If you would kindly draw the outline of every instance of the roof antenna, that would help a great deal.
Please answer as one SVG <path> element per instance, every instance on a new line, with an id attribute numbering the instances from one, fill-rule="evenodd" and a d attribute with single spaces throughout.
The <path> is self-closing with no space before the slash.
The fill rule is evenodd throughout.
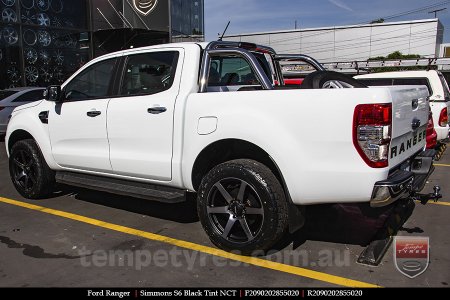
<path id="1" fill-rule="evenodd" d="M 219 38 L 218 41 L 222 41 L 223 38 L 225 34 L 228 29 L 229 26 L 231 22 L 232 21 L 228 21 L 228 23 L 225 29 L 222 34 Z"/>

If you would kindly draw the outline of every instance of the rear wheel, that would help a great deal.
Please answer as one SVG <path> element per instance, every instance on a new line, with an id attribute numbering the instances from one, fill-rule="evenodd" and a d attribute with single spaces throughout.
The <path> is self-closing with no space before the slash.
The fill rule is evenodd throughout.
<path id="1" fill-rule="evenodd" d="M 10 153 L 9 164 L 10 177 L 16 189 L 23 197 L 31 199 L 37 199 L 45 197 L 49 195 L 53 189 L 55 181 L 55 174 L 48 166 L 44 159 L 40 150 L 35 141 L 31 139 L 19 141 L 13 145 Z"/>
<path id="2" fill-rule="evenodd" d="M 213 243 L 220 248 L 229 251 L 238 251 L 242 254 L 247 255 L 255 254 L 255 251 L 260 251 L 259 255 L 271 249 L 284 235 L 287 230 L 288 219 L 287 202 L 281 185 L 269 168 L 255 161 L 249 160 L 235 160 L 216 166 L 203 178 L 198 194 L 198 207 L 199 217 L 204 228 Z"/>
<path id="3" fill-rule="evenodd" d="M 347 75 L 341 73 L 329 71 L 316 71 L 316 72 L 309 74 L 302 83 L 301 88 L 304 89 L 324 89 L 347 88 L 367 88 L 366 85 L 351 77 Z"/>

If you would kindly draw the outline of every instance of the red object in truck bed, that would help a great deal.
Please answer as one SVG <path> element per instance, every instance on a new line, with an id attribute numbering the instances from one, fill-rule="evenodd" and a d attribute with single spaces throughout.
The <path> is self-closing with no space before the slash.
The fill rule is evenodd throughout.
<path id="1" fill-rule="evenodd" d="M 304 79 L 300 78 L 296 79 L 284 79 L 285 85 L 301 85 Z"/>

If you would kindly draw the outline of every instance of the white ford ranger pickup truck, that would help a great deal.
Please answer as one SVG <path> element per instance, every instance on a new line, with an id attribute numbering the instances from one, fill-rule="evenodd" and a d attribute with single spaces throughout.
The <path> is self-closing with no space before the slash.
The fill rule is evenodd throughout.
<path id="1" fill-rule="evenodd" d="M 427 87 L 399 87 L 369 88 L 357 85 L 352 78 L 336 80 L 334 72 L 325 72 L 317 61 L 307 56 L 276 54 L 272 49 L 252 44 L 220 41 L 207 44 L 191 43 L 169 44 L 121 51 L 103 56 L 90 61 L 60 86 L 48 86 L 44 100 L 18 107 L 12 114 L 5 138 L 12 182 L 22 196 L 33 199 L 46 197 L 55 190 L 55 182 L 170 203 L 183 201 L 185 192 L 196 193 L 199 218 L 206 232 L 214 244 L 223 249 L 240 251 L 244 254 L 271 249 L 287 232 L 299 229 L 305 220 L 303 206 L 328 203 L 369 203 L 373 207 L 387 206 L 422 190 L 428 177 L 433 170 L 432 151 L 424 151 L 429 110 Z M 307 76 L 300 89 L 283 85 L 280 62 L 299 59 L 319 70 Z"/>

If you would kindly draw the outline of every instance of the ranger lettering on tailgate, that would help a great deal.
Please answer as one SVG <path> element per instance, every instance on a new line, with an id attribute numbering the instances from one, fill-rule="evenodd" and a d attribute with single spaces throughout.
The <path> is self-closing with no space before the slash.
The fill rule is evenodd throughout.
<path id="1" fill-rule="evenodd" d="M 401 143 L 401 145 L 392 147 L 391 149 L 391 153 L 390 158 L 394 158 L 415 146 L 422 141 L 426 139 L 426 130 L 425 130 L 416 135 L 405 142 Z"/>

